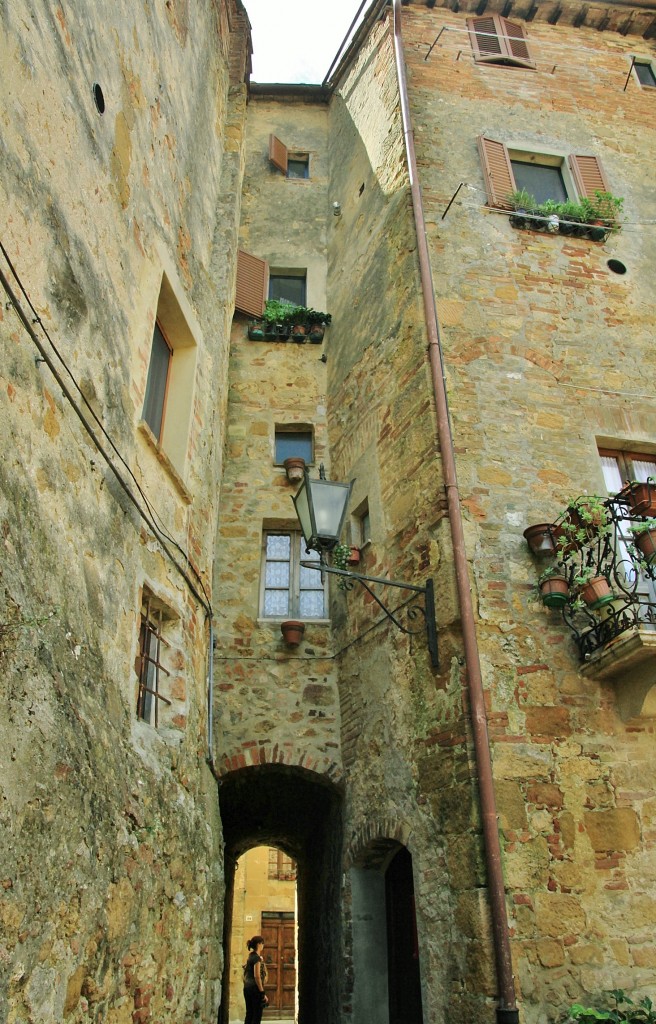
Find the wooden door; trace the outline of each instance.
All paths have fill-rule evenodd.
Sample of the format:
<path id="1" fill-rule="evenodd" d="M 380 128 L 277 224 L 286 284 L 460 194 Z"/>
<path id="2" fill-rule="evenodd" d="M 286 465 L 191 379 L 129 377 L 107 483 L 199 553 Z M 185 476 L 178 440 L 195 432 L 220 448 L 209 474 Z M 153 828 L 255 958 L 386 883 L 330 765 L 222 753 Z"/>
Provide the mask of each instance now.
<path id="1" fill-rule="evenodd" d="M 263 1016 L 267 1018 L 293 1018 L 295 1010 L 296 969 L 295 954 L 295 925 L 293 912 L 268 912 L 264 911 L 261 920 L 261 933 L 265 942 L 263 954 L 267 969 L 266 992 L 269 1002 Z"/>

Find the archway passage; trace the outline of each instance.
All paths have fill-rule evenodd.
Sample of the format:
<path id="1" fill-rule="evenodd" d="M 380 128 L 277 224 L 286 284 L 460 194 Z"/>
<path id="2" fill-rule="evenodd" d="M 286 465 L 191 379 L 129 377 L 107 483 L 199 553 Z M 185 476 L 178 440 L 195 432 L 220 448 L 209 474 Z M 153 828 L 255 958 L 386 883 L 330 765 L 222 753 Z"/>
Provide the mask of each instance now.
<path id="1" fill-rule="evenodd" d="M 219 792 L 226 851 L 226 908 L 224 922 L 224 947 L 226 959 L 219 1024 L 228 1024 L 230 963 L 229 958 L 233 903 L 234 866 L 237 858 L 254 846 L 278 847 L 295 860 L 297 865 L 298 917 L 298 982 L 299 1024 L 337 1024 L 339 1017 L 339 1000 L 341 985 L 340 958 L 340 886 L 342 851 L 342 797 L 334 784 L 303 768 L 280 765 L 263 765 L 243 768 L 224 777 Z"/>
<path id="2" fill-rule="evenodd" d="M 370 1024 L 374 1020 L 379 1024 L 422 1024 L 423 1020 L 420 978 L 420 964 L 415 911 L 412 859 L 408 849 L 393 840 L 379 839 L 367 845 L 351 870 L 353 949 L 353 1024 Z"/>

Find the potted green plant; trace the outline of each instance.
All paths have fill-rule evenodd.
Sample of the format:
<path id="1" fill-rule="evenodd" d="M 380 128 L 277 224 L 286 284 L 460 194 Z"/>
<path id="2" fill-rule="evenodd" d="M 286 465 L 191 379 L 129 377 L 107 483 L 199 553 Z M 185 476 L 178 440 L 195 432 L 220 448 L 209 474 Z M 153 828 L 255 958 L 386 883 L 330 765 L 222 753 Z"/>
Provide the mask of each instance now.
<path id="1" fill-rule="evenodd" d="M 573 581 L 579 589 L 579 595 L 582 601 L 592 610 L 597 610 L 614 599 L 614 595 L 611 589 L 607 576 L 599 573 L 596 567 L 584 567 L 574 576 Z"/>
<path id="2" fill-rule="evenodd" d="M 515 213 L 511 215 L 509 219 L 512 226 L 518 228 L 524 228 L 530 225 L 530 221 L 527 225 L 527 215 L 531 213 L 537 206 L 537 202 L 534 196 L 525 189 L 519 189 L 509 194 L 507 198 Z"/>
<path id="3" fill-rule="evenodd" d="M 325 332 L 325 327 L 329 325 L 332 318 L 330 314 L 309 308 L 306 312 L 306 318 L 309 329 L 309 340 L 313 343 L 319 343 L 323 340 Z"/>
<path id="4" fill-rule="evenodd" d="M 656 516 L 656 479 L 649 477 L 646 482 L 628 481 L 619 493 L 615 497 L 618 502 L 628 505 L 631 515 Z"/>
<path id="5" fill-rule="evenodd" d="M 550 567 L 538 577 L 538 585 L 540 596 L 544 605 L 550 608 L 561 608 L 567 603 L 569 596 L 569 582 L 567 577 L 562 570 L 557 567 Z"/>
<path id="6" fill-rule="evenodd" d="M 569 500 L 564 514 L 559 524 L 562 531 L 558 541 L 560 553 L 578 549 L 584 544 L 595 540 L 608 534 L 612 531 L 612 524 L 608 518 L 607 499 L 596 495 L 583 495 Z"/>
<path id="7" fill-rule="evenodd" d="M 651 566 L 656 560 L 656 518 L 651 518 L 630 527 L 633 537 L 633 543 L 640 556 L 640 563 L 645 567 Z"/>

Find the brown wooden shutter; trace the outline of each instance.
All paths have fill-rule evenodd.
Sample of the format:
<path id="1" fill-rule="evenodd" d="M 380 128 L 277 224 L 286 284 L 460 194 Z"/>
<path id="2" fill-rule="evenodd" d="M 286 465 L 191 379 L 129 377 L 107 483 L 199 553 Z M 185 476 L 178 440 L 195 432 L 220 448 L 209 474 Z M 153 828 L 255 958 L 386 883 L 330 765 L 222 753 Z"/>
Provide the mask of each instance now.
<path id="1" fill-rule="evenodd" d="M 598 157 L 581 155 L 570 155 L 569 164 L 577 189 L 580 198 L 586 197 L 591 199 L 595 199 L 595 190 L 606 192 L 610 191 L 607 180 Z"/>
<path id="2" fill-rule="evenodd" d="M 508 199 L 509 194 L 515 191 L 516 187 L 507 147 L 502 143 L 480 135 L 477 140 L 484 174 L 489 205 L 499 208 L 511 209 L 511 205 Z"/>
<path id="3" fill-rule="evenodd" d="M 274 135 L 270 133 L 269 140 L 269 160 L 280 170 L 286 174 L 288 165 L 288 151 L 283 142 Z"/>
<path id="4" fill-rule="evenodd" d="M 497 60 L 505 53 L 498 35 L 498 24 L 495 15 L 486 17 L 468 18 L 467 22 L 475 61 L 492 61 Z"/>
<path id="5" fill-rule="evenodd" d="M 237 256 L 237 277 L 236 286 L 235 309 L 255 317 L 259 317 L 263 314 L 268 286 L 268 274 L 269 270 L 267 262 L 239 249 Z"/>
<path id="6" fill-rule="evenodd" d="M 495 14 L 467 19 L 467 22 L 475 60 L 479 62 L 500 63 L 510 63 L 532 68 L 536 67 L 529 52 L 525 29 L 521 24 L 515 23 Z"/>
<path id="7" fill-rule="evenodd" d="M 514 62 L 526 67 L 535 68 L 535 62 L 531 60 L 530 52 L 526 41 L 527 37 L 524 25 L 512 22 L 500 16 L 499 21 L 502 38 L 508 56 L 512 58 Z"/>

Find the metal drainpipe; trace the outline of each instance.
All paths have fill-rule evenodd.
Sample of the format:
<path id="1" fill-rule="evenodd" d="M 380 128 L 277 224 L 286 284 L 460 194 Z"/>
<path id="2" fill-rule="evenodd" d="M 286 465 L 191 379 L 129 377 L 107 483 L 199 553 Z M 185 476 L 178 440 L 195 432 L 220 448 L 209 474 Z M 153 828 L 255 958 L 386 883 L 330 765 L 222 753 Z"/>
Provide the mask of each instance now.
<path id="1" fill-rule="evenodd" d="M 498 986 L 500 1004 L 496 1011 L 498 1024 L 515 1024 L 519 1021 L 513 974 L 492 769 L 482 678 L 465 548 L 462 516 L 458 488 L 437 315 L 422 200 L 418 181 L 414 141 L 408 97 L 401 26 L 401 0 L 393 0 L 393 32 L 395 59 L 400 98 L 405 144 L 419 257 L 422 293 L 429 343 L 428 347 L 437 418 L 437 431 L 443 466 L 456 574 L 471 711 L 472 727 L 477 767 Z"/>

